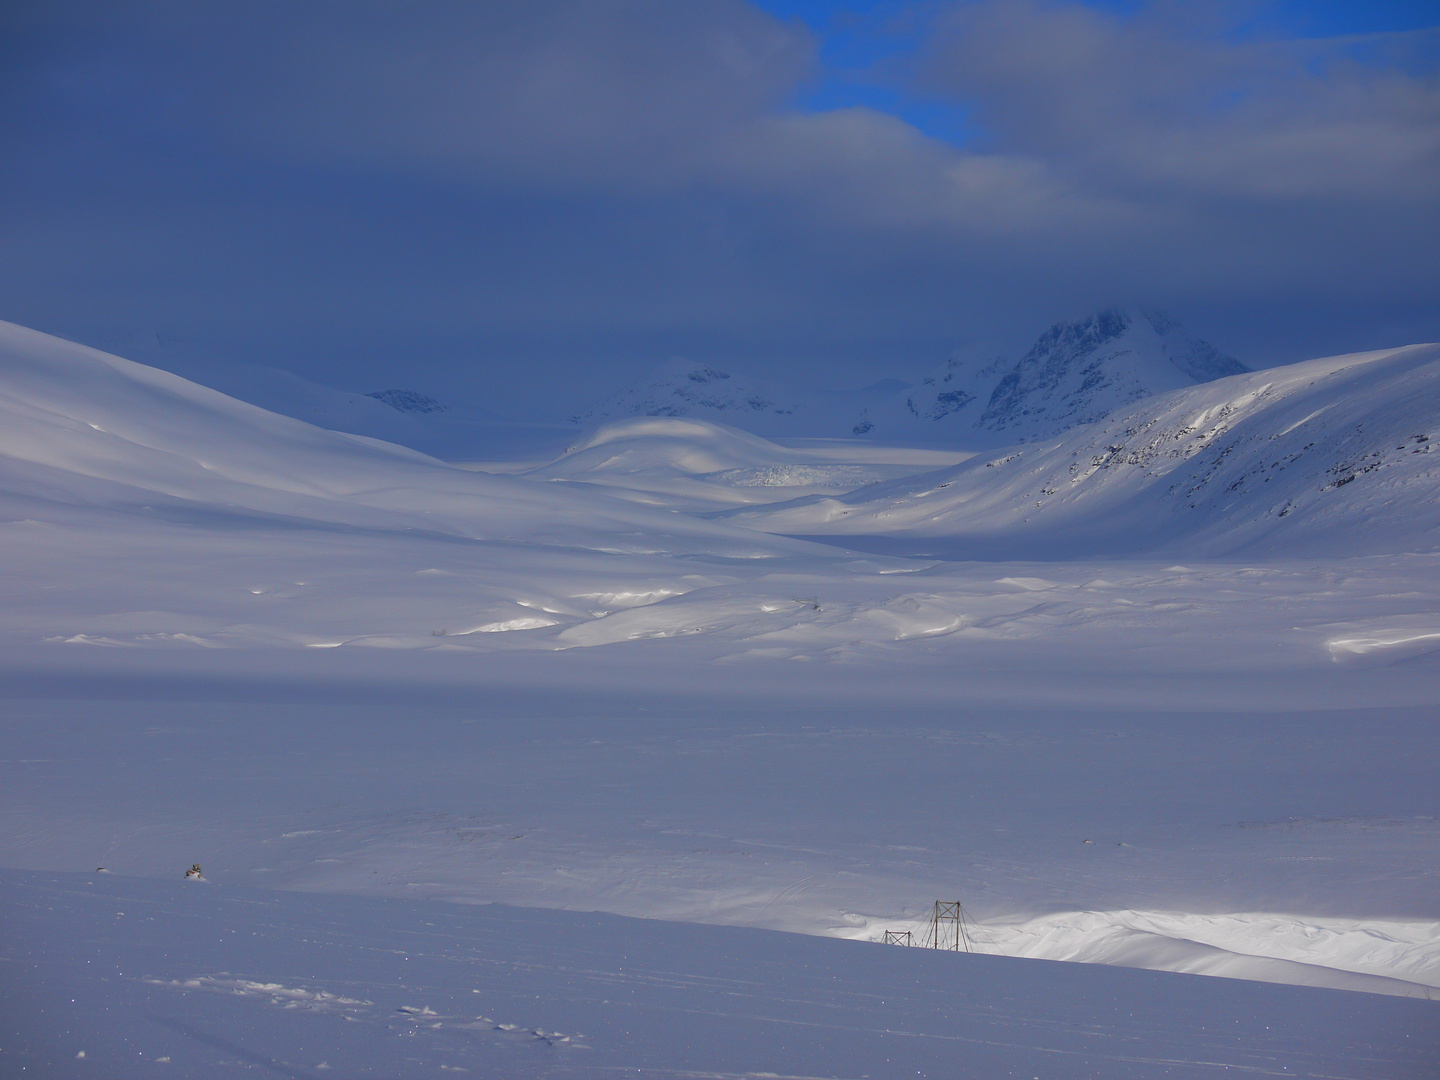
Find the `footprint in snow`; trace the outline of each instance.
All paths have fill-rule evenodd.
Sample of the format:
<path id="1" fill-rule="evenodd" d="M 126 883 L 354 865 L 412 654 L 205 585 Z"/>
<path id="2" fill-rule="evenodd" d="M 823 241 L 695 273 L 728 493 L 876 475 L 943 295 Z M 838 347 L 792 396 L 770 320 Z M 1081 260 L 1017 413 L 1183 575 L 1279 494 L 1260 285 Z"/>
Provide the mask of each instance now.
<path id="1" fill-rule="evenodd" d="M 575 1041 L 583 1038 L 583 1034 L 577 1033 L 568 1034 L 536 1028 L 525 1028 L 518 1024 L 506 1023 L 497 1023 L 487 1016 L 476 1017 L 478 1024 L 488 1025 L 490 1030 L 522 1038 L 528 1038 L 555 1047 L 568 1044 L 577 1045 Z"/>

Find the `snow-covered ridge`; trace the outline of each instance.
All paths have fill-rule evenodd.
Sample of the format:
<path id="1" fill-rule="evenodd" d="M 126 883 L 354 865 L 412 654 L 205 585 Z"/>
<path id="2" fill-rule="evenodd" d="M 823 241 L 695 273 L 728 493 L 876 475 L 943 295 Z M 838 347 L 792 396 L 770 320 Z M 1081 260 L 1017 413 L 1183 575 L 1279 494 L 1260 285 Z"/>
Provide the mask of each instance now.
<path id="1" fill-rule="evenodd" d="M 961 466 L 828 499 L 813 499 L 740 515 L 746 525 L 791 533 L 942 537 L 985 544 L 1007 544 L 1050 555 L 1098 554 L 1183 547 L 1215 553 L 1278 544 L 1288 551 L 1331 552 L 1430 550 L 1440 543 L 1440 459 L 1431 454 L 1440 432 L 1440 345 L 1423 345 L 1318 360 L 1230 377 L 1138 402 L 1116 415 L 1049 442 L 976 457 Z"/>
<path id="2" fill-rule="evenodd" d="M 1188 332 L 1166 314 L 1146 309 L 1107 308 L 1076 322 L 1057 322 L 1046 330 L 1018 362 L 1002 357 L 957 355 L 916 386 L 878 384 L 865 390 L 842 391 L 817 383 L 783 389 L 707 364 L 675 360 L 594 408 L 571 418 L 575 424 L 595 425 L 638 416 L 700 418 L 768 435 L 857 436 L 907 443 L 945 443 L 960 449 L 1042 439 L 1099 419 L 1141 398 L 1245 371 L 1246 367 Z"/>
<path id="3" fill-rule="evenodd" d="M 773 465 L 790 456 L 781 446 L 748 432 L 700 420 L 660 416 L 628 419 L 599 427 L 568 449 L 558 461 L 534 471 L 534 475 L 547 478 L 558 474 L 562 464 L 566 472 L 634 472 L 656 468 L 667 468 L 694 475 L 735 468 Z"/>
<path id="4" fill-rule="evenodd" d="M 958 354 L 900 397 L 868 404 L 855 424 L 855 433 L 893 439 L 949 440 L 952 445 L 978 447 L 1042 440 L 1105 417 L 1143 398 L 1246 371 L 1246 367 L 1182 328 L 1173 318 L 1155 310 L 1111 307 L 1080 320 L 1055 322 L 1018 361 L 982 354 Z"/>
<path id="5" fill-rule="evenodd" d="M 422 530 L 475 540 L 541 542 L 619 550 L 694 550 L 752 555 L 782 550 L 755 533 L 657 512 L 593 492 L 569 490 L 454 467 L 401 446 L 323 429 L 242 402 L 169 373 L 9 324 L 0 326 L 0 497 L 122 510 L 237 513 L 384 530 Z"/>
<path id="6" fill-rule="evenodd" d="M 1422 997 L 1440 989 L 1440 924 L 1430 921 L 1336 919 L 1257 912 L 1210 914 L 1156 911 L 1084 911 L 971 923 L 966 927 L 970 950 L 995 955 L 1140 967 L 1299 985 L 1342 987 L 1365 992 Z M 928 926 L 921 920 L 888 927 L 909 929 L 914 941 L 922 940 Z"/>

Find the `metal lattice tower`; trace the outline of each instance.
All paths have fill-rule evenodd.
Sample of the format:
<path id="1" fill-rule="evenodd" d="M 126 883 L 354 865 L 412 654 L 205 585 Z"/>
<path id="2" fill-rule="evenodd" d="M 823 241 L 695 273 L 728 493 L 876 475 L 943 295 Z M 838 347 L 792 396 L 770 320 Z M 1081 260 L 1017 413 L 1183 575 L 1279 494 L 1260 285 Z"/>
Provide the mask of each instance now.
<path id="1" fill-rule="evenodd" d="M 936 901 L 934 907 L 927 935 L 929 948 L 972 952 L 971 942 L 965 928 L 966 917 L 961 902 L 957 901 Z"/>

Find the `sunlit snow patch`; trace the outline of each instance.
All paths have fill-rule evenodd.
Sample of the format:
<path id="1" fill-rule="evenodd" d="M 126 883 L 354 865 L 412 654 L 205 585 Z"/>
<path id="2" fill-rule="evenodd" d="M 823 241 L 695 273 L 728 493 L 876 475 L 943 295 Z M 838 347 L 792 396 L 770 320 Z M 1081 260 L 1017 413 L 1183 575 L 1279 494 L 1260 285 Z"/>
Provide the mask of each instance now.
<path id="1" fill-rule="evenodd" d="M 494 633 L 543 628 L 559 624 L 557 620 L 534 616 L 525 616 L 502 621 L 484 624 L 470 629 L 455 632 L 456 637 L 477 633 Z"/>
<path id="2" fill-rule="evenodd" d="M 1263 913 L 1194 914 L 1181 912 L 1123 910 L 1058 913 L 1018 922 L 993 921 L 976 925 L 971 938 L 976 951 L 1063 961 L 1101 963 L 1301 985 L 1323 986 L 1428 998 L 1430 989 L 1440 988 L 1440 922 L 1420 921 L 1342 919 Z"/>

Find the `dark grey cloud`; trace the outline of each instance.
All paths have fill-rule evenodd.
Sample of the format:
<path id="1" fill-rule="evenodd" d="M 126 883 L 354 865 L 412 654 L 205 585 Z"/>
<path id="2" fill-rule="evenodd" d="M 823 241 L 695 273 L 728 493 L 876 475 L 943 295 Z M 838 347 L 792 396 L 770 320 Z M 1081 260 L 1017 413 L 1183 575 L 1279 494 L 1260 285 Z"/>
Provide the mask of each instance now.
<path id="1" fill-rule="evenodd" d="M 1160 5 L 1125 20 L 1078 4 L 978 3 L 934 9 L 925 47 L 910 69 L 877 73 L 969 112 L 983 137 L 962 146 L 934 140 L 898 116 L 862 107 L 803 113 L 786 106 L 820 65 L 812 36 L 739 0 L 686 3 L 68 3 L 35 1 L 0 8 L 0 316 L 92 339 L 157 328 L 207 352 L 277 363 L 330 383 L 366 390 L 404 375 L 421 390 L 484 394 L 491 408 L 564 411 L 673 353 L 845 382 L 920 371 L 970 339 L 1017 346 L 1052 316 L 1130 298 L 1169 307 L 1234 353 L 1261 362 L 1439 335 L 1440 91 L 1426 33 L 1341 42 L 1238 40 L 1200 6 Z"/>

